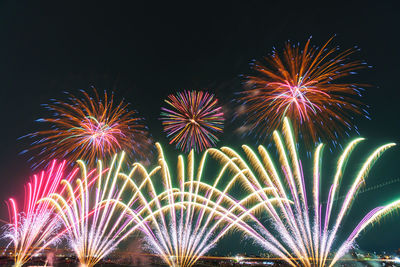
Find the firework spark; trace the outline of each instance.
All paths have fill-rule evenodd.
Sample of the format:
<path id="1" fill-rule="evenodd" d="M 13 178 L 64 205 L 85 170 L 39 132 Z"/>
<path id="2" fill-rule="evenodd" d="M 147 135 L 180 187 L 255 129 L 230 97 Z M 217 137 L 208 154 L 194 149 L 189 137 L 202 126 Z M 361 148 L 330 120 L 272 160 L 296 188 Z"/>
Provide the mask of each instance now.
<path id="1" fill-rule="evenodd" d="M 179 92 L 175 95 L 169 95 L 165 102 L 172 108 L 162 108 L 161 118 L 164 129 L 170 139 L 170 143 L 175 143 L 177 148 L 187 152 L 193 149 L 200 152 L 207 148 L 214 146 L 219 139 L 215 134 L 223 132 L 224 119 L 222 109 L 218 105 L 218 101 L 213 94 L 201 91 L 185 91 Z"/>
<path id="2" fill-rule="evenodd" d="M 287 43 L 282 55 L 274 51 L 272 55 L 265 58 L 265 63 L 257 62 L 253 65 L 256 75 L 247 77 L 247 83 L 248 89 L 242 92 L 240 100 L 245 108 L 242 112 L 246 117 L 245 124 L 250 127 L 262 140 L 281 124 L 285 116 L 289 117 L 294 124 L 294 130 L 301 133 L 307 137 L 306 141 L 310 144 L 310 138 L 315 144 L 319 137 L 326 137 L 326 140 L 335 142 L 339 136 L 348 130 L 357 129 L 353 124 L 353 114 L 363 115 L 368 113 L 362 108 L 361 102 L 354 97 L 361 96 L 359 84 L 343 83 L 342 79 L 354 74 L 358 70 L 366 66 L 362 61 L 351 61 L 348 57 L 354 53 L 356 49 L 350 49 L 340 52 L 336 48 L 328 48 L 332 38 L 320 48 L 312 47 L 309 39 L 303 48 Z"/>
<path id="3" fill-rule="evenodd" d="M 126 211 L 122 211 L 118 208 L 113 199 L 120 199 L 123 191 L 127 183 L 120 184 L 118 177 L 122 175 L 121 171 L 121 167 L 124 157 L 124 153 L 122 153 L 119 159 L 115 155 L 109 168 L 104 170 L 103 168 L 102 161 L 98 161 L 98 169 L 88 172 L 83 161 L 78 161 L 81 171 L 82 179 L 76 179 L 76 187 L 74 190 L 70 181 L 63 180 L 62 182 L 66 188 L 66 195 L 54 193 L 41 200 L 50 203 L 57 211 L 65 226 L 65 230 L 59 233 L 59 235 L 66 234 L 70 244 L 77 256 L 82 266 L 93 266 L 115 249 L 118 244 L 127 237 L 124 231 L 129 218 Z"/>
<path id="4" fill-rule="evenodd" d="M 247 210 L 247 206 L 254 201 L 255 194 L 249 195 L 239 201 L 229 195 L 230 188 L 243 176 L 238 175 L 221 186 L 228 164 L 223 167 L 212 185 L 202 181 L 203 167 L 208 153 L 204 153 L 197 171 L 195 170 L 193 149 L 189 154 L 186 174 L 184 160 L 181 155 L 178 159 L 177 180 L 173 179 L 170 172 L 162 151 L 161 146 L 157 144 L 159 155 L 159 165 L 149 173 L 140 164 L 136 164 L 133 171 L 134 180 L 129 181 L 133 189 L 128 189 L 133 195 L 127 203 L 119 202 L 125 209 L 131 209 L 135 226 L 140 228 L 143 233 L 151 251 L 158 255 L 170 266 L 193 266 L 197 260 L 214 246 L 220 238 L 233 229 L 240 229 L 256 238 L 260 238 L 259 234 L 243 222 L 250 219 L 264 229 L 261 223 L 251 214 L 259 205 Z M 260 205 L 270 205 L 277 200 L 273 198 L 268 198 L 259 202 Z M 157 194 L 157 182 L 162 182 L 163 191 Z M 272 188 L 262 188 L 267 196 Z M 173 186 L 175 180 L 177 182 L 176 187 Z M 156 174 L 161 173 L 161 179 Z M 140 181 L 138 185 L 135 181 Z M 222 187 L 221 191 L 217 187 Z"/>
<path id="5" fill-rule="evenodd" d="M 345 217 L 350 211 L 351 205 L 358 193 L 360 188 L 364 183 L 370 169 L 382 153 L 396 144 L 391 143 L 381 146 L 371 153 L 363 164 L 338 209 L 333 209 L 333 203 L 339 201 L 338 192 L 346 162 L 354 148 L 364 139 L 358 138 L 352 141 L 344 150 L 337 164 L 336 174 L 333 179 L 326 202 L 321 201 L 321 161 L 323 145 L 318 146 L 314 155 L 314 172 L 311 180 L 313 181 L 312 202 L 308 203 L 306 185 L 301 163 L 299 158 L 293 131 L 287 118 L 285 118 L 283 128 L 284 138 L 275 130 L 273 136 L 279 155 L 281 174 L 275 166 L 267 150 L 261 145 L 258 150 L 261 158 L 247 146 L 242 146 L 250 162 L 249 166 L 234 150 L 226 147 L 219 150 L 210 151 L 224 162 L 232 162 L 230 168 L 237 173 L 246 177 L 250 181 L 246 188 L 251 192 L 260 192 L 260 198 L 264 197 L 260 189 L 261 185 L 277 188 L 276 192 L 272 191 L 277 199 L 289 199 L 293 200 L 293 205 L 278 201 L 278 206 L 261 206 L 271 216 L 275 232 L 274 236 L 280 242 L 271 247 L 270 233 L 258 228 L 253 228 L 266 238 L 255 240 L 268 250 L 275 249 L 286 255 L 286 261 L 293 266 L 333 266 L 354 244 L 355 240 L 362 230 L 393 210 L 400 207 L 400 199 L 387 205 L 373 209 L 363 218 L 344 242 L 338 246 L 334 258 L 328 260 L 328 256 L 333 250 L 333 245 Z M 287 260 L 288 259 L 297 259 L 297 261 Z"/>
<path id="6" fill-rule="evenodd" d="M 11 239 L 14 247 L 14 252 L 15 266 L 21 266 L 29 260 L 30 258 L 55 241 L 54 236 L 59 223 L 55 215 L 48 202 L 37 203 L 38 200 L 55 192 L 59 189 L 60 182 L 64 175 L 65 162 L 59 163 L 52 161 L 47 171 L 43 171 L 39 174 L 33 176 L 32 180 L 27 185 L 25 189 L 25 200 L 24 209 L 19 212 L 17 206 L 16 199 L 10 198 L 8 205 L 11 223 L 8 225 L 3 238 Z M 73 171 L 71 177 L 73 177 Z"/>
<path id="7" fill-rule="evenodd" d="M 92 165 L 99 159 L 111 158 L 117 151 L 124 150 L 129 151 L 128 156 L 136 160 L 148 160 L 150 148 L 152 146 L 147 129 L 143 123 L 143 119 L 137 116 L 136 111 L 127 111 L 128 105 L 122 101 L 118 104 L 115 103 L 113 94 L 109 95 L 105 92 L 102 100 L 96 90 L 94 90 L 94 98 L 84 91 L 82 91 L 83 97 L 79 98 L 69 94 L 69 102 L 54 101 L 52 104 L 44 106 L 54 114 L 53 117 L 40 119 L 37 121 L 47 123 L 52 129 L 40 131 L 26 136 L 35 139 L 30 150 L 39 150 L 38 156 L 41 160 L 34 158 L 34 167 L 40 166 L 50 158 L 63 158 L 75 163 L 76 159 L 83 159 Z"/>

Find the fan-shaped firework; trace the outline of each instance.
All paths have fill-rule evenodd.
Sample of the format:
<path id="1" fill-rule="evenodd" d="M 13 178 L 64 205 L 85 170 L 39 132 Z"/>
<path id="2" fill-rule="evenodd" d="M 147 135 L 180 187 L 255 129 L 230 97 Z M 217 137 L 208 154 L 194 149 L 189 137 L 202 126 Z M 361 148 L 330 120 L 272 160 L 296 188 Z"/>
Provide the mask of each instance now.
<path id="1" fill-rule="evenodd" d="M 242 146 L 250 162 L 249 166 L 236 152 L 229 148 L 222 148 L 223 153 L 217 150 L 212 151 L 224 162 L 232 162 L 230 168 L 248 179 L 251 186 L 246 187 L 252 192 L 260 192 L 260 198 L 264 195 L 259 186 L 275 187 L 278 191 L 272 191 L 277 199 L 292 199 L 294 204 L 290 205 L 279 201 L 277 206 L 261 206 L 268 215 L 272 215 L 272 225 L 275 230 L 274 236 L 280 242 L 271 247 L 270 233 L 258 227 L 253 228 L 265 237 L 264 241 L 255 239 L 268 250 L 275 249 L 286 255 L 285 261 L 293 266 L 333 266 L 353 245 L 354 241 L 364 228 L 375 222 L 394 209 L 400 207 L 400 199 L 385 206 L 378 207 L 370 211 L 360 222 L 342 244 L 338 245 L 333 259 L 327 258 L 333 250 L 333 245 L 337 240 L 338 229 L 342 226 L 345 215 L 349 213 L 351 206 L 371 167 L 383 152 L 395 144 L 391 143 L 381 146 L 368 156 L 354 180 L 343 201 L 339 202 L 338 192 L 347 159 L 352 151 L 364 138 L 358 138 L 352 141 L 344 150 L 338 161 L 336 172 L 329 190 L 326 205 L 321 201 L 322 197 L 320 189 L 321 185 L 321 159 L 323 144 L 319 145 L 315 152 L 314 164 L 312 192 L 312 202 L 308 202 L 307 198 L 306 181 L 296 147 L 295 138 L 289 122 L 285 117 L 283 129 L 284 140 L 276 130 L 273 134 L 277 149 L 279 154 L 280 168 L 276 168 L 268 152 L 263 146 L 259 146 L 260 159 L 248 146 Z M 334 209 L 333 202 L 337 202 L 339 209 Z M 281 174 L 278 169 L 282 169 Z"/>
<path id="2" fill-rule="evenodd" d="M 360 61 L 351 61 L 348 57 L 356 51 L 352 48 L 339 53 L 337 48 L 327 48 L 332 38 L 320 48 L 310 46 L 310 40 L 308 40 L 304 48 L 287 43 L 282 55 L 274 51 L 272 55 L 265 58 L 265 63 L 257 62 L 253 65 L 256 75 L 247 77 L 247 89 L 241 93 L 240 100 L 243 104 L 241 112 L 246 117 L 244 127 L 254 132 L 263 139 L 281 124 L 285 115 L 293 121 L 295 133 L 299 132 L 306 137 L 307 144 L 311 140 L 315 143 L 319 137 L 324 137 L 328 140 L 335 142 L 338 136 L 348 130 L 356 128 L 353 124 L 353 114 L 367 114 L 361 104 L 354 96 L 360 96 L 360 89 L 358 85 L 344 82 L 341 79 L 356 73 L 353 72 L 366 66 Z"/>
<path id="3" fill-rule="evenodd" d="M 144 124 L 142 118 L 138 117 L 136 111 L 128 111 L 128 105 L 122 101 L 115 105 L 113 93 L 110 97 L 105 91 L 103 100 L 100 98 L 96 90 L 94 90 L 94 98 L 84 91 L 82 91 L 83 97 L 79 98 L 69 94 L 69 102 L 54 101 L 52 104 L 44 106 L 53 113 L 53 117 L 40 119 L 37 121 L 46 123 L 52 128 L 27 135 L 36 140 L 30 150 L 39 150 L 37 158 L 33 158 L 35 168 L 50 158 L 64 158 L 74 163 L 78 158 L 94 165 L 97 159 L 109 158 L 118 151 L 125 150 L 128 152 L 128 156 L 138 160 L 148 160 L 151 146 L 151 140 Z"/>
<path id="4" fill-rule="evenodd" d="M 126 191 L 133 193 L 131 199 L 126 203 L 119 202 L 126 209 L 131 209 L 132 219 L 138 227 L 139 225 L 151 250 L 158 255 L 170 266 L 193 266 L 197 260 L 216 244 L 216 242 L 230 230 L 234 229 L 240 229 L 255 238 L 260 238 L 259 234 L 243 222 L 249 218 L 264 230 L 262 225 L 250 214 L 261 205 L 272 205 L 275 199 L 267 197 L 249 209 L 245 208 L 256 198 L 257 194 L 251 194 L 239 201 L 229 195 L 228 192 L 238 178 L 242 178 L 241 174 L 236 176 L 223 185 L 221 181 L 228 164 L 223 167 L 212 185 L 202 181 L 203 169 L 207 154 L 204 154 L 197 171 L 195 170 L 193 150 L 188 157 L 187 174 L 185 170 L 184 158 L 180 156 L 178 160 L 177 179 L 177 187 L 173 186 L 174 182 L 159 144 L 157 144 L 159 152 L 159 165 L 149 173 L 140 164 L 136 164 L 133 171 L 134 180 L 129 181 L 133 188 Z M 162 193 L 157 193 L 157 182 L 163 182 Z M 266 197 L 273 188 L 262 188 Z M 159 172 L 163 175 L 161 179 L 155 175 Z M 219 191 L 218 186 L 224 188 Z M 141 181 L 137 185 L 135 181 Z M 138 225 L 137 222 L 145 222 Z"/>
<path id="5" fill-rule="evenodd" d="M 217 133 L 222 133 L 224 120 L 222 108 L 218 106 L 218 101 L 213 94 L 202 91 L 183 91 L 173 95 L 169 95 L 165 102 L 171 107 L 167 108 L 162 108 L 161 118 L 164 129 L 170 139 L 170 143 L 176 144 L 176 147 L 187 152 L 192 149 L 198 151 L 202 151 L 207 148 L 214 146 L 218 140 Z"/>
<path id="6" fill-rule="evenodd" d="M 58 164 L 54 160 L 46 172 L 42 171 L 39 175 L 34 175 L 32 181 L 28 183 L 25 189 L 25 198 L 24 209 L 19 213 L 15 199 L 10 198 L 8 205 L 11 223 L 7 228 L 4 237 L 12 241 L 14 248 L 15 266 L 21 266 L 29 260 L 34 254 L 38 253 L 53 241 L 59 221 L 52 211 L 48 202 L 37 203 L 38 200 L 55 192 L 59 189 L 59 185 L 64 173 L 65 162 Z"/>
<path id="7" fill-rule="evenodd" d="M 123 175 L 120 171 L 124 156 L 123 152 L 118 161 L 115 155 L 109 169 L 103 170 L 102 162 L 98 160 L 98 165 L 97 174 L 95 169 L 88 173 L 84 162 L 79 160 L 80 167 L 82 175 L 82 179 L 76 179 L 77 186 L 74 190 L 71 182 L 64 180 L 61 182 L 66 185 L 65 195 L 56 193 L 50 195 L 42 200 L 50 203 L 57 211 L 65 226 L 65 230 L 60 235 L 65 233 L 82 266 L 93 266 L 112 251 L 126 236 L 126 228 L 129 218 L 126 211 L 120 211 L 117 207 L 113 198 L 119 199 L 127 183 L 119 184 L 118 176 Z"/>

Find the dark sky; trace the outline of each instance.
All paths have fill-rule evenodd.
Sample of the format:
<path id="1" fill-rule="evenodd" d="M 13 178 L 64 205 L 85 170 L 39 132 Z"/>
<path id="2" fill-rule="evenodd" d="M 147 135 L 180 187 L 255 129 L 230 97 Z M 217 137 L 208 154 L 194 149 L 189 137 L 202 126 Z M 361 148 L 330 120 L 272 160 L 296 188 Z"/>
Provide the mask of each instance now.
<path id="1" fill-rule="evenodd" d="M 303 1 L 228 1 L 224 3 L 217 1 L 207 3 L 203 1 L 174 4 L 167 0 L 163 4 L 147 1 L 110 1 L 103 3 L 96 1 L 77 2 L 73 1 L 0 1 L 0 8 L 0 111 L 2 122 L 0 160 L 1 195 L 4 200 L 10 196 L 21 194 L 31 172 L 27 157 L 17 155 L 29 145 L 16 138 L 38 129 L 34 120 L 44 115 L 41 105 L 53 98 L 62 99 L 64 90 L 75 93 L 80 89 L 88 89 L 91 85 L 101 89 L 113 90 L 120 99 L 124 98 L 145 117 L 153 137 L 163 143 L 168 144 L 158 119 L 163 99 L 172 92 L 182 89 L 208 89 L 215 92 L 226 108 L 230 110 L 230 101 L 241 88 L 239 75 L 249 72 L 249 62 L 269 53 L 273 46 L 281 48 L 286 40 L 304 42 L 312 35 L 314 44 L 320 44 L 336 34 L 334 42 L 344 48 L 359 46 L 361 50 L 356 56 L 374 67 L 360 72 L 356 80 L 373 85 L 366 91 L 363 101 L 370 106 L 371 121 L 360 117 L 356 122 L 362 136 L 367 138 L 366 151 L 386 142 L 399 142 L 400 127 L 398 82 L 400 67 L 398 8 L 390 3 L 396 2 L 364 1 L 341 4 L 331 1 L 327 4 L 308 4 Z M 397 212 L 363 234 L 358 243 L 362 250 L 393 250 L 399 248 L 399 213 Z M 362 194 L 353 207 L 354 215 L 347 221 L 351 224 L 369 209 L 400 196 L 400 182 Z M 382 157 L 371 174 L 368 186 L 378 185 L 386 181 L 399 178 L 399 148 L 395 148 Z M 237 136 L 231 134 L 233 127 L 227 125 L 220 146 L 245 143 L 255 146 L 255 139 L 242 140 Z M 327 166 L 332 166 L 339 152 L 328 157 Z M 6 205 L 2 205 L 0 218 L 6 218 Z M 354 154 L 362 160 L 364 153 Z M 344 144 L 348 139 L 338 140 Z"/>

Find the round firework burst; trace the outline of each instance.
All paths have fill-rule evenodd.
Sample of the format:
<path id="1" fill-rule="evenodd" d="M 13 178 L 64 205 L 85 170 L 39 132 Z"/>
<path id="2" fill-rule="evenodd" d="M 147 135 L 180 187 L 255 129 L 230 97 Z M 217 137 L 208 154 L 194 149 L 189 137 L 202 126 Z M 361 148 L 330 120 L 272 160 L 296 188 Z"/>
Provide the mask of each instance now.
<path id="1" fill-rule="evenodd" d="M 219 140 L 216 134 L 223 132 L 224 119 L 222 109 L 218 104 L 217 98 L 212 94 L 202 91 L 186 91 L 176 93 L 175 95 L 171 94 L 165 101 L 171 108 L 162 108 L 161 118 L 164 129 L 170 139 L 170 144 L 175 143 L 176 147 L 186 152 L 192 149 L 199 152 L 215 145 Z"/>
<path id="2" fill-rule="evenodd" d="M 53 101 L 53 104 L 43 105 L 53 113 L 53 117 L 40 119 L 36 121 L 48 123 L 50 125 L 50 129 L 29 134 L 26 136 L 36 139 L 29 150 L 39 150 L 38 156 L 39 160 L 35 158 L 31 158 L 34 162 L 34 168 L 46 163 L 51 158 L 62 158 L 73 162 L 78 159 L 82 159 L 90 164 L 94 164 L 99 159 L 109 158 L 119 150 L 125 150 L 132 159 L 140 161 L 144 160 L 148 160 L 152 145 L 152 141 L 142 118 L 138 116 L 137 111 L 128 111 L 128 104 L 123 101 L 119 102 L 118 104 L 114 102 L 114 95 L 104 92 L 104 99 L 100 98 L 95 88 L 93 97 L 83 90 L 81 91 L 83 96 L 79 98 L 71 94 L 67 93 L 69 97 L 67 102 Z"/>
<path id="3" fill-rule="evenodd" d="M 240 100 L 242 104 L 241 112 L 246 116 L 245 123 L 245 128 L 255 133 L 263 139 L 279 126 L 285 116 L 291 118 L 295 132 L 310 133 L 305 139 L 311 139 L 314 143 L 325 136 L 334 142 L 338 137 L 348 130 L 357 129 L 353 124 L 353 114 L 367 114 L 361 103 L 355 96 L 361 96 L 361 85 L 342 82 L 342 78 L 349 76 L 357 70 L 365 67 L 365 62 L 349 60 L 348 56 L 354 53 L 356 49 L 349 49 L 339 53 L 338 47 L 328 48 L 331 38 L 321 48 L 310 46 L 310 38 L 302 49 L 288 42 L 281 56 L 274 51 L 271 56 L 265 57 L 265 62 L 255 62 L 253 68 L 256 74 L 246 78 L 247 89 L 241 93 Z"/>

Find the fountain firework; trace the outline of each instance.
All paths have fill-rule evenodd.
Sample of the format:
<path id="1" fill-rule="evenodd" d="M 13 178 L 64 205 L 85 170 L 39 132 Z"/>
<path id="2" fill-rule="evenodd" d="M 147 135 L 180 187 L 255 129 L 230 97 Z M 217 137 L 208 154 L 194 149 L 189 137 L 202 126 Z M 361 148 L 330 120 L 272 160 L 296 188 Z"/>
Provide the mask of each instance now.
<path id="1" fill-rule="evenodd" d="M 225 147 L 220 150 L 210 149 L 210 153 L 219 158 L 222 162 L 231 163 L 230 169 L 243 176 L 249 181 L 245 188 L 251 192 L 260 192 L 259 197 L 264 198 L 261 186 L 273 187 L 278 190 L 272 192 L 277 199 L 292 199 L 293 205 L 279 201 L 277 206 L 262 205 L 261 208 L 270 215 L 272 224 L 275 229 L 274 235 L 279 242 L 273 242 L 274 246 L 271 247 L 270 233 L 258 227 L 252 227 L 265 238 L 255 240 L 268 250 L 277 250 L 286 255 L 285 261 L 293 266 L 332 266 L 354 245 L 354 241 L 364 229 L 394 209 L 400 207 L 400 199 L 385 206 L 378 207 L 370 211 L 359 223 L 343 243 L 338 246 L 334 257 L 330 260 L 328 256 L 333 250 L 333 245 L 345 217 L 349 213 L 352 204 L 371 167 L 383 152 L 396 144 L 391 143 L 381 146 L 371 153 L 360 169 L 338 210 L 333 208 L 333 203 L 338 200 L 338 192 L 346 162 L 354 148 L 364 139 L 358 138 L 352 141 L 344 150 L 338 161 L 335 175 L 330 188 L 326 204 L 322 202 L 320 187 L 321 181 L 321 160 L 323 144 L 318 145 L 314 154 L 312 183 L 312 202 L 308 203 L 306 186 L 301 162 L 299 158 L 294 135 L 289 120 L 285 117 L 283 129 L 284 138 L 275 130 L 273 135 L 279 156 L 282 173 L 275 166 L 267 150 L 261 145 L 258 149 L 261 158 L 250 148 L 244 145 L 243 147 L 250 164 L 245 161 L 240 155 L 230 148 Z"/>
<path id="2" fill-rule="evenodd" d="M 41 251 L 56 240 L 54 236 L 59 223 L 52 209 L 47 201 L 37 203 L 38 200 L 52 194 L 57 191 L 60 186 L 60 182 L 64 175 L 65 161 L 59 164 L 55 160 L 51 162 L 47 171 L 43 171 L 39 174 L 34 175 L 25 188 L 25 198 L 24 209 L 19 212 L 16 200 L 11 197 L 8 202 L 9 215 L 11 221 L 4 234 L 4 238 L 11 239 L 14 247 L 14 252 L 15 266 L 21 266 L 29 260 L 34 255 Z M 75 172 L 72 172 L 71 177 L 73 177 Z"/>
<path id="3" fill-rule="evenodd" d="M 72 248 L 76 254 L 82 266 L 93 266 L 115 249 L 118 244 L 125 238 L 124 231 L 129 218 L 126 211 L 120 211 L 113 199 L 120 199 L 126 183 L 120 185 L 118 177 L 122 175 L 121 168 L 124 158 L 123 152 L 117 161 L 117 155 L 114 156 L 111 164 L 108 169 L 104 169 L 102 161 L 98 161 L 98 169 L 88 172 L 83 161 L 77 160 L 80 167 L 82 178 L 76 179 L 76 186 L 74 190 L 70 181 L 64 180 L 61 182 L 66 186 L 65 194 L 54 193 L 40 201 L 47 201 L 52 204 L 57 211 L 65 226 L 65 230 L 59 233 L 60 236 L 66 234 Z M 118 186 L 121 186 L 120 191 Z"/>
<path id="4" fill-rule="evenodd" d="M 258 208 L 259 204 L 271 205 L 277 199 L 267 198 L 251 208 L 247 208 L 254 200 L 257 193 L 248 195 L 239 201 L 232 197 L 229 192 L 237 180 L 241 179 L 242 175 L 236 175 L 224 185 L 221 181 L 229 164 L 224 165 L 211 186 L 202 180 L 204 166 L 207 156 L 207 151 L 203 156 L 196 172 L 195 168 L 193 151 L 188 154 L 187 170 L 182 156 L 178 157 L 177 179 L 176 187 L 160 145 L 156 143 L 159 153 L 159 165 L 148 173 L 143 166 L 137 163 L 132 171 L 135 181 L 130 180 L 132 196 L 128 202 L 118 202 L 126 209 L 130 209 L 137 227 L 139 226 L 144 235 L 150 250 L 161 257 L 165 263 L 171 266 L 193 266 L 197 260 L 214 246 L 220 238 L 233 229 L 240 229 L 257 239 L 261 236 L 244 222 L 249 219 L 264 229 L 251 213 Z M 261 189 L 267 197 L 274 188 L 266 187 Z M 157 183 L 162 181 L 162 193 L 157 193 Z M 161 179 L 155 174 L 161 174 Z M 221 191 L 218 187 L 222 187 Z"/>

